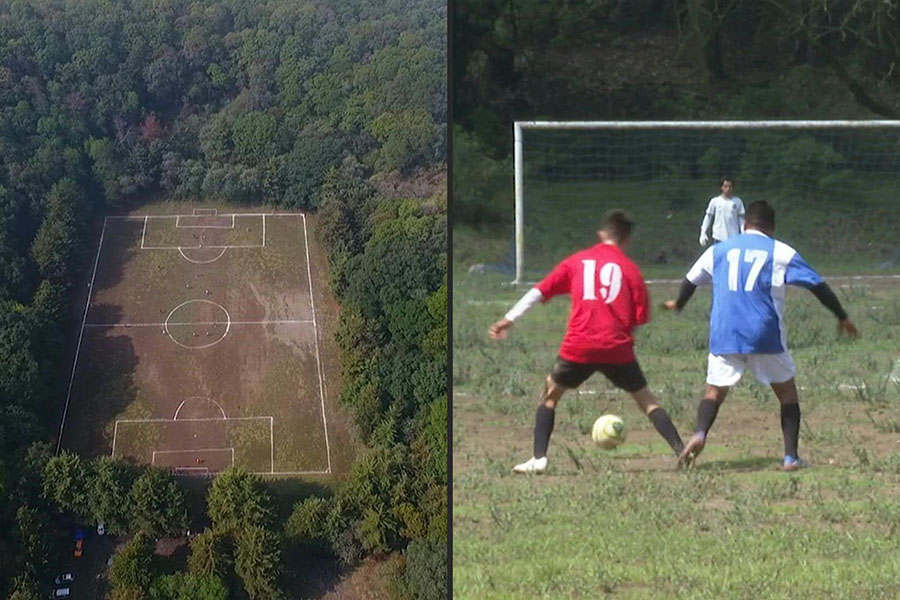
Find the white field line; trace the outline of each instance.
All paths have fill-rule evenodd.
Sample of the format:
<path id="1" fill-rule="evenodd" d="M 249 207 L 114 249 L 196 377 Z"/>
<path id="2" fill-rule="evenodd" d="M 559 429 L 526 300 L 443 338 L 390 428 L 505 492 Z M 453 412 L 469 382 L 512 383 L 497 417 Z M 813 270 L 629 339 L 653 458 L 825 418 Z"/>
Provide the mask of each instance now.
<path id="1" fill-rule="evenodd" d="M 248 421 L 266 419 L 270 426 L 270 472 L 253 472 L 259 475 L 280 476 L 327 475 L 332 472 L 331 463 L 330 446 L 324 402 L 325 387 L 318 341 L 318 332 L 313 293 L 307 229 L 305 213 L 287 212 L 271 212 L 269 213 L 231 213 L 232 219 L 236 217 L 263 217 L 263 245 L 205 246 L 207 248 L 253 248 L 266 247 L 266 230 L 265 217 L 300 216 L 303 220 L 305 254 L 307 259 L 307 271 L 310 295 L 310 305 L 313 315 L 312 320 L 274 320 L 252 321 L 232 321 L 231 325 L 306 324 L 312 323 L 314 328 L 318 380 L 320 385 L 320 400 L 326 444 L 327 466 L 326 470 L 274 471 L 274 416 L 260 416 L 178 419 L 177 422 Z M 76 365 L 84 329 L 88 327 L 163 327 L 166 323 L 86 323 L 87 311 L 89 307 L 106 224 L 108 219 L 143 219 L 141 249 L 200 249 L 204 246 L 188 247 L 176 246 L 156 247 L 144 245 L 145 235 L 149 219 L 170 219 L 174 217 L 195 215 L 110 215 L 104 218 L 104 229 L 102 233 L 92 276 L 91 289 L 85 309 L 75 361 Z M 147 419 L 116 419 L 111 454 L 115 457 L 119 423 L 172 423 L 175 419 L 149 418 Z M 219 322 L 187 322 L 183 323 L 169 323 L 170 326 L 181 325 L 215 325 Z M 70 397 L 75 370 L 74 364 L 69 386 Z M 57 446 L 58 453 L 65 419 L 65 412 L 60 430 L 60 441 Z M 223 449 L 192 450 L 192 452 L 225 450 Z M 154 451 L 154 453 L 167 453 L 180 451 Z M 65 405 L 68 407 L 69 396 Z M 183 470 L 191 470 L 190 466 Z"/>
<path id="2" fill-rule="evenodd" d="M 143 246 L 142 249 L 155 250 L 181 250 L 204 249 L 246 249 L 261 248 L 265 246 L 259 244 L 254 245 L 211 245 L 205 246 L 201 245 L 191 246 Z"/>
<path id="3" fill-rule="evenodd" d="M 226 324 L 226 321 L 196 321 L 194 322 L 169 322 L 168 324 L 164 322 L 142 323 L 86 323 L 84 327 L 121 327 L 125 328 L 136 327 L 161 327 L 166 325 L 171 326 L 208 325 L 213 325 Z M 230 321 L 231 325 L 259 325 L 282 324 L 313 324 L 314 320 L 266 320 L 264 321 Z"/>
<path id="4" fill-rule="evenodd" d="M 215 216 L 224 217 L 230 216 L 237 217 L 257 217 L 265 215 L 270 217 L 291 216 L 305 216 L 305 213 L 293 212 L 247 212 L 243 213 L 222 213 Z M 170 219 L 181 216 L 184 217 L 191 217 L 196 215 L 186 214 L 152 215 L 145 215 L 140 214 L 136 215 L 108 215 L 105 219 L 118 219 L 122 220 L 145 219 Z"/>
<path id="5" fill-rule="evenodd" d="M 213 208 L 193 208 L 193 216 L 217 216 L 217 209 Z"/>
<path id="6" fill-rule="evenodd" d="M 124 423 L 175 423 L 198 422 L 227 421 L 267 420 L 273 419 L 273 416 L 244 416 L 240 417 L 210 417 L 184 418 L 176 420 L 171 418 L 155 418 L 133 419 L 117 419 L 115 424 Z"/>
<path id="7" fill-rule="evenodd" d="M 105 232 L 107 222 L 104 218 L 104 222 L 95 260 L 87 297 L 83 313 L 83 317 L 76 348 L 66 399 L 59 429 L 56 453 L 60 452 L 62 438 L 75 377 L 76 370 L 85 327 L 86 320 L 94 289 L 94 284 Z"/>
<path id="8" fill-rule="evenodd" d="M 155 465 L 155 459 L 157 454 L 180 454 L 191 453 L 214 452 L 230 452 L 231 456 L 231 465 L 234 466 L 234 459 L 235 455 L 234 451 L 234 447 L 227 447 L 223 448 L 211 448 L 195 449 L 173 450 L 156 450 L 152 451 L 151 461 L 151 465 Z M 179 467 L 189 469 L 198 467 Z"/>
<path id="9" fill-rule="evenodd" d="M 174 423 L 197 422 L 206 422 L 239 421 L 262 420 L 272 420 L 273 416 L 247 416 L 245 417 L 205 418 L 200 418 L 174 419 L 153 418 L 139 419 L 118 419 L 115 421 L 113 442 L 112 444 L 111 455 L 115 456 L 118 428 L 120 423 Z"/>
<path id="10" fill-rule="evenodd" d="M 308 241 L 308 233 L 306 222 L 305 213 L 302 216 L 303 221 L 304 241 L 306 255 L 311 311 L 312 309 L 315 344 L 316 357 L 320 391 L 320 397 L 326 445 L 327 463 L 327 472 L 331 473 L 331 464 L 330 447 L 324 401 L 324 389 L 322 368 L 321 364 L 318 340 L 318 334 L 311 276 L 311 271 Z"/>
<path id="11" fill-rule="evenodd" d="M 222 419 L 227 419 L 225 412 L 221 405 L 216 401 L 211 398 L 198 396 L 198 397 L 187 398 L 180 403 L 175 412 L 173 416 L 172 420 L 177 421 L 178 419 L 178 415 L 184 404 L 191 400 L 198 400 L 202 399 L 215 404 L 218 408 L 222 415 Z"/>
<path id="12" fill-rule="evenodd" d="M 233 214 L 231 216 L 231 225 L 183 225 L 179 222 L 181 218 L 192 219 L 205 216 L 212 216 L 210 215 L 174 215 L 176 223 L 175 224 L 176 229 L 207 229 L 205 228 L 214 229 L 234 229 L 235 225 L 235 218 Z M 226 217 L 230 215 L 221 215 L 221 217 Z M 219 214 L 214 217 L 218 218 Z"/>

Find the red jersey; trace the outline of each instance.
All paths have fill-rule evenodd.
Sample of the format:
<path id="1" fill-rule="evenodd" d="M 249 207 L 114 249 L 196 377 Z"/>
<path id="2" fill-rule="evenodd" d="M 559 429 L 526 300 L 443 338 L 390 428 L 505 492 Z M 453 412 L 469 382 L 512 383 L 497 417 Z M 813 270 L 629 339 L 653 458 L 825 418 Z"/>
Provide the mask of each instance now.
<path id="1" fill-rule="evenodd" d="M 570 256 L 557 265 L 551 273 L 536 286 L 541 292 L 545 301 L 556 295 L 571 294 L 571 310 L 566 332 L 558 354 L 565 360 L 582 364 L 589 363 L 624 364 L 634 360 L 632 331 L 634 327 L 648 322 L 650 311 L 648 294 L 641 272 L 618 246 L 601 243 Z"/>

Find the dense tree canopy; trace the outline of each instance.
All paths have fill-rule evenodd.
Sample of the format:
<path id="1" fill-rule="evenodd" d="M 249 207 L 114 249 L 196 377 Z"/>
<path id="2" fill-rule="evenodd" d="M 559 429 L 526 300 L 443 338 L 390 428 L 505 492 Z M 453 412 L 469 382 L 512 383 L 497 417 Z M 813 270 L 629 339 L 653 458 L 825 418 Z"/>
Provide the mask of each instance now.
<path id="1" fill-rule="evenodd" d="M 447 485 L 439 454 L 447 448 L 434 429 L 441 423 L 431 404 L 446 391 L 441 340 L 446 340 L 446 316 L 438 309 L 445 270 L 445 199 L 407 199 L 375 189 L 379 180 L 410 181 L 442 169 L 446 139 L 446 6 L 439 0 L 313 0 L 254 3 L 237 0 L 0 0 L 0 530 L 0 551 L 13 558 L 0 566 L 0 594 L 25 598 L 46 592 L 30 575 L 40 570 L 41 538 L 23 537 L 25 524 L 40 532 L 48 522 L 106 524 L 111 535 L 137 535 L 116 572 L 113 595 L 120 597 L 178 597 L 217 598 L 238 579 L 252 598 L 279 593 L 283 556 L 253 553 L 281 535 L 282 525 L 259 481 L 228 474 L 210 493 L 209 512 L 218 529 L 195 539 L 188 575 L 157 576 L 148 566 L 145 532 L 152 535 L 183 534 L 189 523 L 186 491 L 164 471 L 132 467 L 111 459 L 87 460 L 64 452 L 54 457 L 45 442 L 55 432 L 72 358 L 65 337 L 82 305 L 85 275 L 100 218 L 159 196 L 192 201 L 217 200 L 312 211 L 322 208 L 323 237 L 334 247 L 332 268 L 340 299 L 348 305 L 344 338 L 368 340 L 357 351 L 342 343 L 347 371 L 378 378 L 371 390 L 356 398 L 362 380 L 353 380 L 343 398 L 363 426 L 360 438 L 386 443 L 402 473 L 357 468 L 362 473 L 392 479 L 373 487 L 385 523 L 360 512 L 365 486 L 348 484 L 335 509 L 327 499 L 329 519 L 342 525 L 317 537 L 318 550 L 333 551 L 331 540 L 345 537 L 362 551 L 399 550 L 428 527 L 409 527 L 410 511 L 394 515 L 394 496 L 438 522 L 446 516 L 446 502 L 426 501 Z M 394 278 L 401 289 L 383 294 L 374 290 Z M 258 528 L 238 539 L 239 524 Z M 27 544 L 28 552 L 13 550 L 13 544 Z"/>

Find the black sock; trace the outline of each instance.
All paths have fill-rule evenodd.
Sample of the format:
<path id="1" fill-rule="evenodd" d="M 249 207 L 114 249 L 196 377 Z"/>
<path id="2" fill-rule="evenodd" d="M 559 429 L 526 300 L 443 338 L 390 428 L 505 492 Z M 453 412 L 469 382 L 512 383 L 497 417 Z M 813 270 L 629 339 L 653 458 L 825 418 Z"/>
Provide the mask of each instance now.
<path id="1" fill-rule="evenodd" d="M 546 456 L 550 438 L 554 425 L 555 409 L 548 407 L 544 404 L 540 404 L 537 409 L 535 418 L 534 441 L 534 458 L 541 458 Z"/>
<path id="2" fill-rule="evenodd" d="M 659 433 L 669 444 L 677 456 L 684 448 L 683 442 L 677 430 L 665 410 L 660 407 L 650 412 L 648 416 L 655 428 Z"/>
<path id="3" fill-rule="evenodd" d="M 704 398 L 699 405 L 697 413 L 696 431 L 706 435 L 713 424 L 716 418 L 719 409 L 720 403 L 713 399 L 708 399 Z"/>
<path id="4" fill-rule="evenodd" d="M 783 430 L 785 454 L 797 458 L 798 456 L 798 442 L 801 413 L 799 403 L 781 404 L 781 425 Z"/>

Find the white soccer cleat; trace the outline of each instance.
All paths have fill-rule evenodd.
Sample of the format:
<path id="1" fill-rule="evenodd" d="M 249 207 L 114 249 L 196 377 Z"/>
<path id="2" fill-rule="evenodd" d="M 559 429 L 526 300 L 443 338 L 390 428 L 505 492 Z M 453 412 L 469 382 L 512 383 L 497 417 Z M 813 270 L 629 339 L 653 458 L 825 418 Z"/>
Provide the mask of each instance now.
<path id="1" fill-rule="evenodd" d="M 527 461 L 513 467 L 513 472 L 517 473 L 534 474 L 538 474 L 544 472 L 547 466 L 547 457 L 545 456 L 539 459 L 533 457 Z"/>

